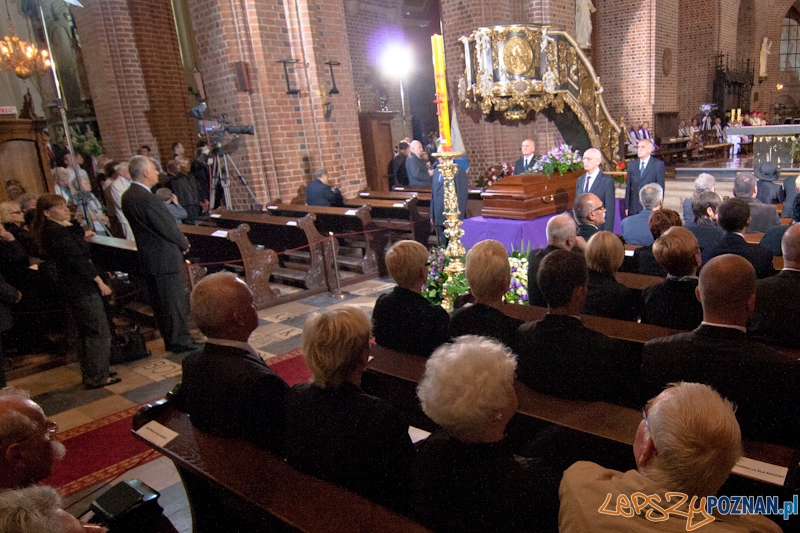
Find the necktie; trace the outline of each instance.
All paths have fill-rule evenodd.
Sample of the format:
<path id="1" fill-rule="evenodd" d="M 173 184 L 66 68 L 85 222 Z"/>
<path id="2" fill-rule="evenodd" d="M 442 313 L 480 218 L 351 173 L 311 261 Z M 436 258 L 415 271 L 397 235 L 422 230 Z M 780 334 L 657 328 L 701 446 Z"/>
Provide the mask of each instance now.
<path id="1" fill-rule="evenodd" d="M 529 168 L 530 162 L 530 158 L 525 158 L 524 165 L 524 166 L 526 169 Z"/>
<path id="2" fill-rule="evenodd" d="M 583 192 L 588 193 L 589 191 L 590 185 L 589 180 L 590 182 L 590 176 L 587 174 L 585 177 L 585 191 Z"/>
<path id="3" fill-rule="evenodd" d="M 645 165 L 644 161 L 640 161 L 640 176 L 643 172 L 645 167 Z"/>

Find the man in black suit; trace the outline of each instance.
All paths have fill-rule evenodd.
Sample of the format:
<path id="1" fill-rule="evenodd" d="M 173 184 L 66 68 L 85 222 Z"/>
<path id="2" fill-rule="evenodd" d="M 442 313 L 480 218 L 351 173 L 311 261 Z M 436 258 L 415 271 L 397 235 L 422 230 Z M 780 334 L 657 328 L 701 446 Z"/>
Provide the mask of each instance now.
<path id="1" fill-rule="evenodd" d="M 800 414 L 800 401 L 796 385 L 800 380 L 800 361 L 780 354 L 766 346 L 748 339 L 745 327 L 756 303 L 756 280 L 754 268 L 743 257 L 727 254 L 713 259 L 701 270 L 697 292 L 703 308 L 703 323 L 693 331 L 647 341 L 642 352 L 643 398 L 648 398 L 671 382 L 687 381 L 707 384 L 738 406 L 737 413 L 744 439 L 794 445 L 800 437 L 800 427 L 796 422 Z"/>
<path id="2" fill-rule="evenodd" d="M 553 217 L 547 222 L 546 233 L 548 243 L 547 247 L 530 251 L 529 258 L 528 277 L 529 305 L 542 307 L 546 307 L 547 303 L 536 282 L 540 264 L 543 259 L 552 252 L 559 249 L 570 251 L 577 250 L 573 253 L 582 254 L 576 247 L 578 243 L 576 222 L 568 215 L 562 214 Z"/>
<path id="3" fill-rule="evenodd" d="M 122 197 L 123 212 L 131 227 L 137 244 L 137 254 L 142 272 L 146 275 L 156 320 L 167 350 L 174 352 L 184 352 L 200 347 L 192 341 L 188 325 L 189 315 L 183 255 L 190 249 L 188 241 L 178 228 L 175 220 L 161 200 L 149 190 L 158 182 L 159 173 L 151 159 L 144 156 L 133 156 L 129 162 L 128 169 L 132 179 L 131 185 Z"/>
<path id="4" fill-rule="evenodd" d="M 542 259 L 536 280 L 547 303 L 548 312 L 543 319 L 522 325 L 512 341 L 512 349 L 518 356 L 517 377 L 533 390 L 574 400 L 602 400 L 626 403 L 635 402 L 638 364 L 620 342 L 585 327 L 579 318 L 588 295 L 587 272 L 583 258 L 564 250 L 556 250 Z"/>
<path id="5" fill-rule="evenodd" d="M 798 193 L 797 188 L 800 184 L 797 180 L 797 176 L 791 176 L 784 179 L 783 184 L 783 188 L 785 195 L 785 199 L 782 208 L 782 218 L 792 218 L 794 215 L 794 209 L 795 199 Z"/>
<path id="6" fill-rule="evenodd" d="M 718 224 L 725 232 L 719 244 L 702 252 L 703 266 L 714 257 L 725 254 L 735 254 L 743 257 L 751 263 L 755 270 L 758 278 L 765 278 L 774 275 L 775 271 L 772 264 L 772 253 L 767 249 L 755 244 L 747 243 L 744 237 L 744 232 L 751 220 L 750 207 L 743 199 L 733 198 L 723 201 L 718 210 Z"/>
<path id="7" fill-rule="evenodd" d="M 208 338 L 204 349 L 188 355 L 183 362 L 183 380 L 178 394 L 179 400 L 190 416 L 193 425 L 202 430 L 223 437 L 246 439 L 261 447 L 282 454 L 285 425 L 285 399 L 289 390 L 287 384 L 265 364 L 257 352 L 247 342 L 250 334 L 260 325 L 252 293 L 248 286 L 231 273 L 221 272 L 204 277 L 195 287 L 191 296 L 191 310 L 198 327 Z"/>
<path id="8" fill-rule="evenodd" d="M 765 204 L 782 204 L 786 198 L 786 193 L 782 185 L 775 182 L 779 179 L 777 164 L 769 160 L 754 168 L 754 173 L 758 179 L 757 185 L 758 191 L 756 198 L 761 202 Z"/>
<path id="9" fill-rule="evenodd" d="M 613 232 L 614 228 L 616 201 L 615 196 L 615 182 L 611 177 L 601 172 L 599 166 L 602 160 L 602 155 L 599 149 L 591 148 L 584 152 L 583 157 L 584 170 L 586 174 L 578 178 L 576 186 L 576 198 L 580 195 L 586 193 L 592 193 L 601 200 L 601 204 L 605 209 L 605 219 L 603 224 L 598 225 L 598 229 Z"/>
<path id="10" fill-rule="evenodd" d="M 329 175 L 325 168 L 317 170 L 313 174 L 312 181 L 308 184 L 306 192 L 306 204 L 310 206 L 341 207 L 344 205 L 342 195 L 338 188 L 334 186 L 334 181 Z"/>
<path id="11" fill-rule="evenodd" d="M 534 154 L 535 146 L 534 140 L 527 139 L 522 142 L 521 148 L 522 156 L 515 162 L 514 169 L 514 175 L 522 174 L 529 170 L 533 166 L 536 161 L 536 158 Z"/>
<path id="12" fill-rule="evenodd" d="M 396 185 L 405 186 L 409 184 L 405 163 L 410 151 L 409 144 L 402 140 L 398 145 L 398 153 L 390 162 L 388 171 L 389 179 L 389 189 Z"/>
<path id="13" fill-rule="evenodd" d="M 415 140 L 410 143 L 410 153 L 406 159 L 405 163 L 408 180 L 408 184 L 412 186 L 430 186 L 432 180 L 433 170 L 428 168 L 426 162 L 420 157 L 424 150 L 420 141 Z"/>
<path id="14" fill-rule="evenodd" d="M 643 139 L 638 142 L 637 149 L 638 157 L 629 163 L 626 185 L 625 205 L 626 209 L 626 216 L 630 216 L 639 213 L 642 209 L 639 202 L 639 190 L 645 185 L 649 183 L 658 183 L 663 190 L 665 183 L 665 169 L 663 161 L 650 157 L 653 150 L 652 140 L 647 139 Z"/>
<path id="15" fill-rule="evenodd" d="M 738 174 L 734 181 L 733 191 L 735 197 L 743 200 L 750 206 L 750 215 L 752 219 L 748 226 L 747 231 L 751 233 L 765 233 L 770 227 L 781 225 L 776 206 L 762 203 L 756 197 L 758 193 L 757 178 L 751 173 Z"/>
<path id="16" fill-rule="evenodd" d="M 573 215 L 578 225 L 578 231 L 577 235 L 587 241 L 604 226 L 607 211 L 599 197 L 591 193 L 585 193 L 577 196 L 573 204 Z"/>
<path id="17" fill-rule="evenodd" d="M 800 223 L 788 227 L 782 239 L 782 247 L 784 259 L 784 268 L 775 276 L 758 281 L 756 291 L 756 300 L 755 309 L 748 324 L 748 330 L 752 337 L 767 343 L 793 347 L 800 346 L 800 332 L 796 324 L 797 317 L 800 316 Z"/>

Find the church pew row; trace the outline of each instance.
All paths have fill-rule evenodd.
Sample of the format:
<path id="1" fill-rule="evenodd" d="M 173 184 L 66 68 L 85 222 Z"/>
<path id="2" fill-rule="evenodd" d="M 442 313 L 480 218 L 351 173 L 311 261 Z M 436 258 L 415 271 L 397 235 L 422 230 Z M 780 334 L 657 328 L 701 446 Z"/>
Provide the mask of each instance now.
<path id="1" fill-rule="evenodd" d="M 369 206 L 361 206 L 357 208 L 339 207 L 311 206 L 299 204 L 274 204 L 266 207 L 266 213 L 275 216 L 299 216 L 303 214 L 311 214 L 316 217 L 315 226 L 323 238 L 327 238 L 331 232 L 337 235 L 352 234 L 337 238 L 334 244 L 337 249 L 337 260 L 340 267 L 354 269 L 369 275 L 375 274 L 386 275 L 385 256 L 389 241 L 387 231 L 375 231 L 381 229 L 373 220 Z M 347 255 L 338 247 L 338 243 L 342 243 L 358 251 L 358 257 Z M 305 257 L 305 251 L 299 254 L 295 253 L 295 257 Z M 327 251 L 330 245 L 326 243 Z"/>
<path id="2" fill-rule="evenodd" d="M 365 199 L 361 198 L 345 199 L 345 207 L 360 207 L 364 205 L 370 206 L 372 218 L 378 226 L 388 228 L 392 234 L 399 238 L 407 238 L 409 232 L 412 239 L 426 246 L 431 235 L 432 226 L 429 216 L 423 216 L 418 206 L 418 198 L 415 196 L 402 200 Z"/>
<path id="3" fill-rule="evenodd" d="M 190 504 L 195 533 L 209 533 L 219 531 L 289 531 L 339 533 L 380 531 L 386 533 L 425 533 L 429 530 L 405 517 L 338 486 L 296 471 L 281 458 L 242 440 L 217 437 L 193 428 L 187 414 L 180 411 L 167 399 L 143 407 L 133 418 L 133 436 L 173 461 L 184 483 Z M 174 439 L 163 445 L 147 438 L 152 432 L 141 427 L 153 421 L 178 434 Z M 220 520 L 219 511 L 223 507 L 231 511 L 235 522 L 215 523 Z M 162 428 L 156 427 L 155 432 L 163 432 Z"/>
<path id="4" fill-rule="evenodd" d="M 470 188 L 468 192 L 467 209 L 466 218 L 480 216 L 483 208 L 483 199 L 481 195 L 484 189 L 478 188 Z M 421 195 L 431 195 L 431 186 L 394 186 L 391 191 L 404 192 L 415 192 Z"/>
<path id="5" fill-rule="evenodd" d="M 430 191 L 426 192 L 402 191 L 372 191 L 367 190 L 359 192 L 358 198 L 349 199 L 345 199 L 346 204 L 350 204 L 360 202 L 369 202 L 373 200 L 388 200 L 396 202 L 403 201 L 413 198 L 417 198 L 417 207 L 421 217 L 428 219 L 430 218 L 430 211 L 431 195 Z"/>
<path id="6" fill-rule="evenodd" d="M 632 457 L 631 447 L 642 418 L 641 410 L 605 402 L 593 402 L 569 400 L 536 392 L 518 381 L 514 384 L 518 399 L 517 418 L 532 421 L 541 429 L 542 423 L 558 429 L 563 429 L 580 438 L 586 438 L 600 442 L 605 441 L 618 450 L 620 445 Z M 415 406 L 416 413 L 410 413 L 412 422 L 428 430 L 435 430 L 435 424 L 423 414 L 415 395 L 416 386 L 424 375 L 426 359 L 421 357 L 372 345 L 370 361 L 362 383 L 364 390 L 372 394 L 384 397 L 408 413 L 411 406 Z M 738 480 L 739 485 L 743 484 L 757 491 L 785 491 L 786 496 L 790 496 L 797 487 L 798 476 L 797 450 L 773 444 L 756 442 L 744 442 L 744 457 L 788 469 L 785 484 L 780 487 L 756 479 Z M 643 333 L 635 333 L 626 337 L 639 337 L 642 341 L 647 335 Z M 735 472 L 738 477 L 749 478 L 743 473 Z M 597 324 L 587 324 L 592 330 Z"/>
<path id="7" fill-rule="evenodd" d="M 294 213 L 287 217 L 226 211 L 224 208 L 212 213 L 210 219 L 218 228 L 234 228 L 243 223 L 248 224 L 250 228 L 249 236 L 250 242 L 273 250 L 279 254 L 288 250 L 303 247 L 307 254 L 304 265 L 292 264 L 285 255 L 281 255 L 281 268 L 275 272 L 276 278 L 302 283 L 309 290 L 325 289 L 332 281 L 332 260 L 323 237 L 315 227 L 315 215 Z"/>

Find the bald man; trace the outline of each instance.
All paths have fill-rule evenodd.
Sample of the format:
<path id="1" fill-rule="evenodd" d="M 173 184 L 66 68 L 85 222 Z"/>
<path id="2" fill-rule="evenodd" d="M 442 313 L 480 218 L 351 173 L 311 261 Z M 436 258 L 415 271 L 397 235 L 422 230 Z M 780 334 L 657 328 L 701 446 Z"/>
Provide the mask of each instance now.
<path id="1" fill-rule="evenodd" d="M 748 325 L 751 336 L 767 343 L 793 347 L 800 347 L 800 330 L 797 326 L 797 317 L 800 317 L 800 224 L 794 224 L 787 229 L 782 238 L 781 247 L 784 258 L 784 268 L 775 276 L 757 281 L 755 309 Z"/>
<path id="2" fill-rule="evenodd" d="M 536 158 L 534 154 L 535 144 L 533 140 L 529 139 L 526 139 L 522 142 L 521 147 L 522 157 L 515 162 L 514 169 L 514 174 L 522 174 L 531 168 L 536 161 Z"/>
<path id="3" fill-rule="evenodd" d="M 594 194 L 590 193 L 586 193 L 578 195 L 573 204 L 573 215 L 578 225 L 578 235 L 587 241 L 604 226 L 606 219 L 606 210 L 600 198 Z"/>
<path id="4" fill-rule="evenodd" d="M 421 157 L 424 150 L 420 141 L 414 139 L 409 146 L 410 152 L 405 162 L 409 186 L 431 186 L 432 182 L 433 170 L 428 168 L 426 163 Z"/>
<path id="5" fill-rule="evenodd" d="M 800 362 L 795 358 L 781 355 L 765 345 L 749 340 L 746 334 L 746 325 L 756 303 L 756 275 L 753 266 L 742 256 L 726 254 L 711 259 L 701 270 L 696 294 L 703 308 L 703 320 L 698 328 L 693 331 L 647 341 L 642 352 L 642 398 L 652 397 L 671 382 L 688 381 L 708 384 L 738 406 L 737 415 L 745 439 L 795 446 L 800 436 L 800 426 L 796 422 L 800 416 L 800 391 L 795 385 L 800 382 Z"/>
<path id="6" fill-rule="evenodd" d="M 529 267 L 528 271 L 529 287 L 529 300 L 531 306 L 547 307 L 547 303 L 535 281 L 541 261 L 549 254 L 558 249 L 574 252 L 583 255 L 578 248 L 577 226 L 575 220 L 566 213 L 552 217 L 547 223 L 546 230 L 548 245 L 544 248 L 532 250 L 529 256 Z"/>
<path id="7" fill-rule="evenodd" d="M 59 428 L 56 424 L 48 420 L 40 406 L 29 398 L 27 391 L 6 387 L 0 390 L 0 490 L 23 488 L 37 483 L 51 475 L 53 463 L 62 459 L 66 451 L 64 445 L 54 440 Z"/>
<path id="8" fill-rule="evenodd" d="M 605 213 L 604 222 L 597 229 L 613 232 L 616 211 L 615 184 L 614 179 L 600 171 L 600 165 L 602 161 L 602 155 L 599 149 L 591 148 L 584 152 L 583 157 L 583 162 L 585 174 L 578 178 L 576 186 L 576 199 L 580 194 L 591 193 L 598 197 L 605 208 Z"/>

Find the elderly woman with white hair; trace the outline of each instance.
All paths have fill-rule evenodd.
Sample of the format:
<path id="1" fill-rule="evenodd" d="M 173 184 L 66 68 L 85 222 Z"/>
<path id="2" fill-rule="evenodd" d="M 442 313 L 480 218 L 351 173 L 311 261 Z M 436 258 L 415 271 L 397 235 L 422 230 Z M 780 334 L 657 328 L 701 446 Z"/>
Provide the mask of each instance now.
<path id="1" fill-rule="evenodd" d="M 694 183 L 695 191 L 693 197 L 684 199 L 682 203 L 682 214 L 684 225 L 695 222 L 695 216 L 692 205 L 693 199 L 702 193 L 707 192 L 715 192 L 715 180 L 714 176 L 708 173 L 700 173 Z"/>
<path id="2" fill-rule="evenodd" d="M 313 375 L 312 382 L 295 385 L 287 398 L 286 410 L 286 439 L 287 461 L 298 470 L 338 484 L 367 498 L 400 511 L 407 507 L 409 471 L 414 451 L 408 432 L 408 424 L 403 421 L 399 411 L 386 401 L 366 394 L 360 388 L 362 374 L 368 362 L 371 325 L 367 315 L 355 306 L 344 306 L 340 308 L 320 310 L 306 321 L 303 330 L 302 353 Z"/>
<path id="3" fill-rule="evenodd" d="M 84 524 L 64 510 L 61 498 L 53 488 L 48 486 L 33 486 L 27 488 L 0 493 L 0 532 L 9 533 L 99 533 L 108 531 L 107 528 L 96 525 Z"/>
<path id="4" fill-rule="evenodd" d="M 558 511 L 557 487 L 560 477 L 538 460 L 516 456 L 504 440 L 506 426 L 516 412 L 517 400 L 514 385 L 516 359 L 511 351 L 496 341 L 484 337 L 464 336 L 437 349 L 427 362 L 425 374 L 418 387 L 418 395 L 424 412 L 442 428 L 420 445 L 412 472 L 412 509 L 414 518 L 435 531 L 460 532 L 514 532 L 555 530 Z"/>
<path id="5" fill-rule="evenodd" d="M 488 239 L 478 243 L 470 249 L 465 262 L 466 275 L 472 295 L 477 299 L 473 305 L 460 308 L 454 311 L 451 318 L 449 333 L 451 337 L 466 335 L 480 335 L 494 338 L 507 345 L 511 337 L 524 322 L 504 314 L 500 309 L 505 293 L 509 290 L 511 271 L 505 246 L 497 240 Z"/>

